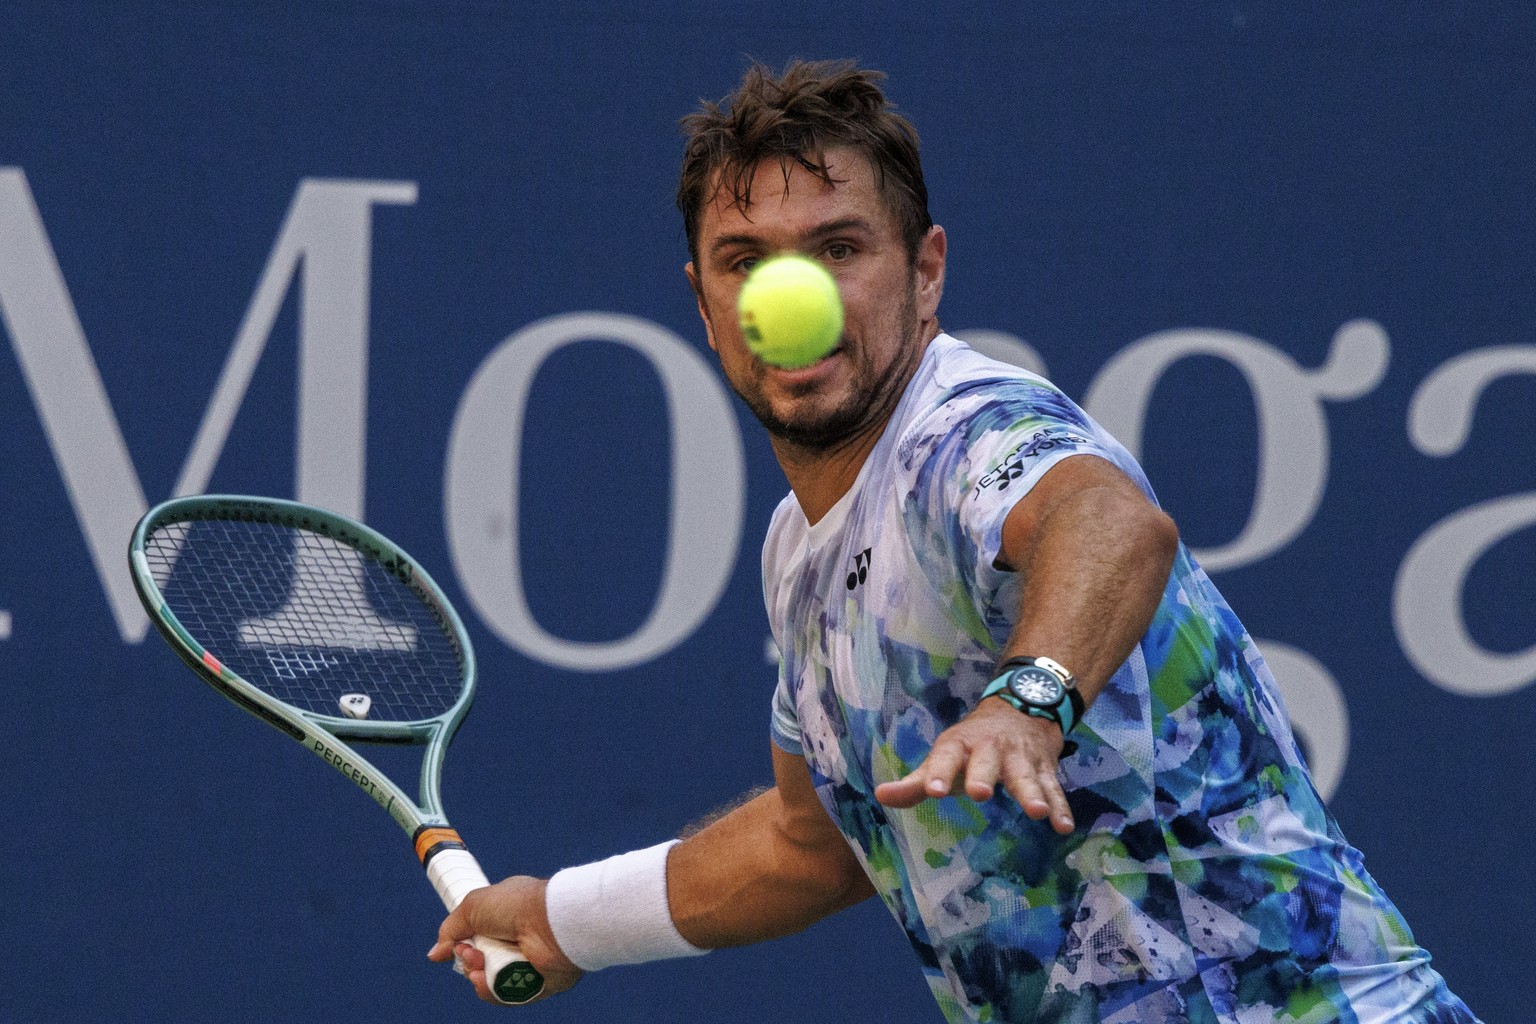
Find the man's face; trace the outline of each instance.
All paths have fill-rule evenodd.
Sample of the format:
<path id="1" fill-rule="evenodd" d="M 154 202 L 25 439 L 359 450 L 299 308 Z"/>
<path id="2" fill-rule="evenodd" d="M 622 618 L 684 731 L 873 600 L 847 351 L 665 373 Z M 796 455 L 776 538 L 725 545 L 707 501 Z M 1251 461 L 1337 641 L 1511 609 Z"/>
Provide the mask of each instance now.
<path id="1" fill-rule="evenodd" d="M 757 166 L 752 183 L 752 204 L 744 211 L 732 205 L 729 193 L 720 189 L 703 210 L 698 229 L 698 261 L 687 266 L 712 347 L 718 354 L 726 378 L 776 440 L 812 452 L 824 452 L 885 423 L 920 360 L 925 343 L 937 333 L 936 309 L 942 288 L 945 240 L 942 229 L 933 228 L 922 242 L 915 262 L 910 260 L 895 217 L 880 193 L 871 162 L 855 150 L 838 148 L 824 154 L 833 185 L 795 163 L 771 159 Z M 835 277 L 845 305 L 845 324 L 841 341 L 830 355 L 810 367 L 790 371 L 761 362 L 747 348 L 738 323 L 736 298 L 749 269 L 764 257 L 793 250 L 815 258 Z"/>

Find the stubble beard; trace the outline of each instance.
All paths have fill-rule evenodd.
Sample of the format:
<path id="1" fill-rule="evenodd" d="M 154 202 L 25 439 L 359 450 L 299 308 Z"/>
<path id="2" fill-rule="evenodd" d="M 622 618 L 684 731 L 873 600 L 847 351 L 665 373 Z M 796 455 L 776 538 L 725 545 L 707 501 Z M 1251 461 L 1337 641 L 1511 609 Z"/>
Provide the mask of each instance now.
<path id="1" fill-rule="evenodd" d="M 845 336 L 841 355 L 850 361 L 850 376 L 844 398 L 832 408 L 814 415 L 779 416 L 760 387 L 745 390 L 732 382 L 732 386 L 772 438 L 811 454 L 826 453 L 884 423 L 894 411 L 920 359 L 921 349 L 917 344 L 917 323 L 915 294 L 909 289 L 904 299 L 897 329 L 904 338 L 901 350 L 889 366 L 882 368 L 873 365 L 869 348 Z"/>

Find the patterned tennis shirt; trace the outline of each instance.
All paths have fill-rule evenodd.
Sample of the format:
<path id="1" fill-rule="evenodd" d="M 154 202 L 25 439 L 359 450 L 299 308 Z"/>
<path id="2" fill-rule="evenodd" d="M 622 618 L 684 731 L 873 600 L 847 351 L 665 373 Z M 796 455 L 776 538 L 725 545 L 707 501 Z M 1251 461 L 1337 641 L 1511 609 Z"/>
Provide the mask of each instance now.
<path id="1" fill-rule="evenodd" d="M 1211 581 L 1181 546 L 1153 623 L 1072 733 L 1080 748 L 1060 768 L 1078 829 L 1066 838 L 1028 817 L 1003 790 L 984 804 L 953 796 L 901 811 L 878 804 L 873 789 L 916 768 L 938 734 L 974 708 L 1017 616 L 1021 582 L 995 565 L 1007 512 L 1057 461 L 1079 454 L 1109 459 L 1152 497 L 1146 478 L 1128 452 L 1050 384 L 942 335 L 931 344 L 898 409 L 847 496 L 812 526 L 791 494 L 776 510 L 764 547 L 765 600 L 782 660 L 770 726 L 775 744 L 806 759 L 820 798 L 908 937 L 949 1022 L 1102 1022 L 1106 1024 L 1329 1022 L 1444 1024 L 1476 1020 L 1429 966 L 1429 958 L 1343 836 L 1312 785 L 1272 678 L 1259 653 Z"/>

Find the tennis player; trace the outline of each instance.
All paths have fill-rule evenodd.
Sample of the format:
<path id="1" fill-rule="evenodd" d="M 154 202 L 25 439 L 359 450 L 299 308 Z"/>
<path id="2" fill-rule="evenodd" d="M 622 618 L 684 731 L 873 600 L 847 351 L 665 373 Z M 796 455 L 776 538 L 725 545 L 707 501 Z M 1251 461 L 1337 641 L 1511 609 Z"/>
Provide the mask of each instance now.
<path id="1" fill-rule="evenodd" d="M 763 424 L 792 490 L 774 514 L 762 553 L 766 606 L 783 661 L 770 715 L 775 785 L 687 838 L 559 872 L 549 881 L 518 877 L 472 894 L 443 924 L 431 957 L 443 961 L 477 932 L 517 944 L 557 992 L 604 966 L 692 955 L 791 933 L 876 894 L 905 929 L 945 1018 L 952 1022 L 1333 1022 L 1444 1024 L 1473 1021 L 1336 825 L 1312 785 L 1269 671 L 1238 619 L 1184 547 L 1132 456 L 1046 380 L 984 358 L 940 330 L 947 236 L 930 220 L 915 131 L 886 104 L 876 73 L 846 64 L 792 64 L 780 75 L 754 66 L 734 94 L 689 116 L 679 197 L 692 257 L 686 272 L 725 376 Z M 773 369 L 748 353 L 736 321 L 735 296 L 753 263 L 782 250 L 812 254 L 834 274 L 846 303 L 846 331 L 838 349 L 808 370 Z M 476 990 L 489 999 L 482 970 L 470 971 Z"/>

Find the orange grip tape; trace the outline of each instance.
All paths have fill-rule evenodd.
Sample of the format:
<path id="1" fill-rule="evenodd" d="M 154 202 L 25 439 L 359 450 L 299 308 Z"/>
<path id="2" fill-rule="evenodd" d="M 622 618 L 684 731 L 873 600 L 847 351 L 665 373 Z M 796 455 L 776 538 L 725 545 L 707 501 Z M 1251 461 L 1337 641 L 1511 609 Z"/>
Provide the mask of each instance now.
<path id="1" fill-rule="evenodd" d="M 432 827 L 419 830 L 415 837 L 415 849 L 418 857 L 424 865 L 430 853 L 438 846 L 446 843 L 450 843 L 462 848 L 464 844 L 459 834 L 454 829 L 445 827 Z"/>

